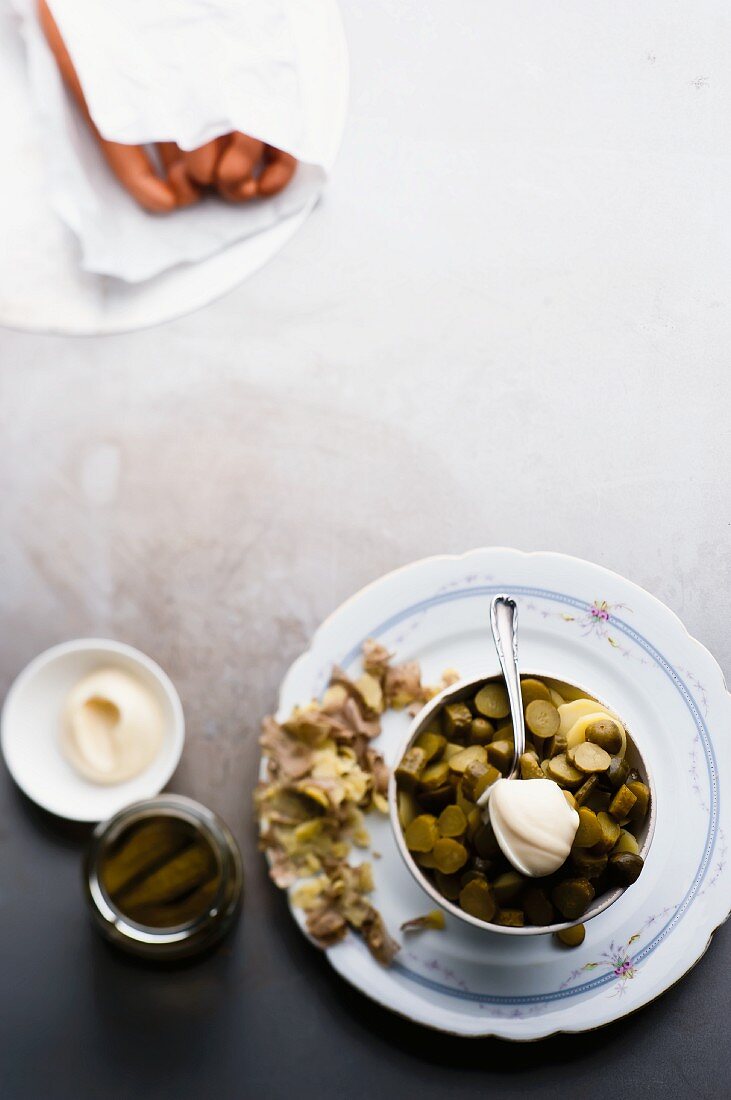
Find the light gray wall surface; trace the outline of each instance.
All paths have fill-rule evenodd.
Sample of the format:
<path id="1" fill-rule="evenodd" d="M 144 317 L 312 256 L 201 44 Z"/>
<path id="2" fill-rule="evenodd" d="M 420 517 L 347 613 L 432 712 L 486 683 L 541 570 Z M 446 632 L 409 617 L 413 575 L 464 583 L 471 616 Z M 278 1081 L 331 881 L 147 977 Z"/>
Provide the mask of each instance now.
<path id="1" fill-rule="evenodd" d="M 274 706 L 280 678 L 323 617 L 362 584 L 414 558 L 490 543 L 567 552 L 620 571 L 667 603 L 730 673 L 729 388 L 729 16 L 724 4 L 491 3 L 343 0 L 352 60 L 351 116 L 340 161 L 325 199 L 293 242 L 256 277 L 211 307 L 165 327 L 112 338 L 64 339 L 0 331 L 0 688 L 35 654 L 57 640 L 98 633 L 131 642 L 157 658 L 178 684 L 188 718 L 189 741 L 173 786 L 222 811 L 244 846 L 249 888 L 242 925 L 227 947 L 204 965 L 166 975 L 132 966 L 108 952 L 86 929 L 76 875 L 81 840 L 38 814 L 0 777 L 0 935 L 3 978 L 0 1074 L 6 1097 L 369 1096 L 566 1095 L 567 1083 L 593 1097 L 724 1094 L 731 943 L 727 928 L 695 971 L 659 1002 L 627 1022 L 583 1038 L 551 1040 L 528 1048 L 437 1039 L 387 1015 L 341 985 L 299 935 L 265 877 L 249 821 L 260 717 Z"/>

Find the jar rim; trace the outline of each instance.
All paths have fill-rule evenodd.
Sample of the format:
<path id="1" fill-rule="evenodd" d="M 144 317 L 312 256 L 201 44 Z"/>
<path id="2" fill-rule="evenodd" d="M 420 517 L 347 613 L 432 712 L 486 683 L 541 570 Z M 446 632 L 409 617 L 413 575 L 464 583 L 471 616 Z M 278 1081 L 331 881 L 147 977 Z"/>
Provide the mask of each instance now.
<path id="1" fill-rule="evenodd" d="M 243 875 L 240 852 L 233 836 L 223 821 L 211 810 L 187 796 L 166 793 L 128 805 L 94 829 L 85 861 L 84 874 L 86 896 L 95 922 L 108 939 L 136 953 L 166 955 L 191 953 L 202 949 L 226 931 L 237 912 L 242 889 Z M 219 881 L 215 896 L 201 914 L 187 922 L 159 928 L 134 921 L 115 904 L 102 882 L 99 872 L 100 862 L 106 848 L 137 822 L 150 818 L 176 818 L 187 823 L 203 836 L 216 859 Z"/>

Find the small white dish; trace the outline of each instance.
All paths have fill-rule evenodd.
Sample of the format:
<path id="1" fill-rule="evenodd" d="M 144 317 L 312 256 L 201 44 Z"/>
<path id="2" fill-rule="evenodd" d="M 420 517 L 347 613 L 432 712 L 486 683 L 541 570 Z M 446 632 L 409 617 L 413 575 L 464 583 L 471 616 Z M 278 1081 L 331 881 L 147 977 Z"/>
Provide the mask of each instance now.
<path id="1" fill-rule="evenodd" d="M 42 653 L 26 666 L 12 685 L 5 700 L 0 721 L 0 743 L 7 766 L 14 780 L 29 798 L 44 809 L 60 817 L 76 821 L 93 822 L 104 820 L 132 802 L 157 795 L 168 782 L 178 764 L 184 743 L 185 727 L 181 701 L 171 679 L 154 661 L 133 647 L 106 639 L 78 639 L 55 646 Z M 79 680 L 90 673 L 105 667 L 118 668 L 133 674 L 153 692 L 163 711 L 164 731 L 161 749 L 151 764 L 140 774 L 127 781 L 109 786 L 95 784 L 80 776 L 63 755 L 60 745 L 60 717 L 66 696 Z"/>

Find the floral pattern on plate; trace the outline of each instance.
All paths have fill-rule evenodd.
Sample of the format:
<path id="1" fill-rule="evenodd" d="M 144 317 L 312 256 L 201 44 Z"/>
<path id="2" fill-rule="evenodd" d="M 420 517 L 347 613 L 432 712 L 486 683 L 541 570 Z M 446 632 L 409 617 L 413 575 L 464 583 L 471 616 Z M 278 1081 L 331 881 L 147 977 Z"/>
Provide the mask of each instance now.
<path id="1" fill-rule="evenodd" d="M 574 1031 L 599 1026 L 647 1002 L 671 985 L 700 957 L 714 929 L 728 916 L 729 877 L 718 773 L 729 768 L 729 740 L 716 735 L 731 719 L 731 705 L 720 671 L 709 653 L 688 635 L 674 614 L 643 590 L 596 565 L 554 554 L 529 554 L 498 548 L 474 551 L 462 557 L 427 559 L 385 576 L 349 600 L 322 625 L 308 651 L 294 664 L 282 687 L 281 712 L 319 693 L 333 663 L 356 670 L 363 639 L 374 636 L 396 652 L 399 660 L 420 659 L 428 682 L 450 665 L 466 677 L 497 672 L 497 658 L 491 655 L 487 614 L 492 594 L 506 590 L 520 600 L 522 669 L 582 683 L 614 706 L 649 753 L 658 796 L 658 826 L 644 875 L 615 905 L 587 925 L 587 940 L 572 955 L 545 936 L 505 944 L 507 937 L 448 924 L 445 932 L 421 933 L 418 943 L 404 948 L 389 971 L 378 966 L 354 937 L 327 952 L 331 963 L 345 978 L 387 1007 L 435 1028 L 466 1035 L 495 1034 L 514 1039 L 532 1039 L 561 1030 Z M 386 822 L 376 821 L 372 828 L 374 846 L 383 856 L 375 863 L 376 903 L 392 929 L 424 909 L 424 897 L 403 866 Z M 386 756 L 402 737 L 404 716 L 393 715 L 385 723 L 379 746 Z M 682 830 L 668 793 L 684 799 Z M 671 882 L 665 866 L 672 855 L 675 870 Z M 672 752 L 668 752 L 668 730 L 673 734 Z M 693 921 L 683 920 L 692 907 Z"/>

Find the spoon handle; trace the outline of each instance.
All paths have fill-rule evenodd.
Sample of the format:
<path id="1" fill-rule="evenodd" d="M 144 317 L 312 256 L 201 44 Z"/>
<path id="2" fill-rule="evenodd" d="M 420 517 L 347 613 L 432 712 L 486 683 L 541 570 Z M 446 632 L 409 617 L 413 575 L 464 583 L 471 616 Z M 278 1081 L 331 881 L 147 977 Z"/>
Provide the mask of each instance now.
<path id="1" fill-rule="evenodd" d="M 518 609 L 515 600 L 507 595 L 501 594 L 494 597 L 491 604 L 491 628 L 507 689 L 514 732 L 514 756 L 508 778 L 513 778 L 518 769 L 518 760 L 525 750 L 525 727 L 518 664 L 518 653 L 517 630 Z"/>

